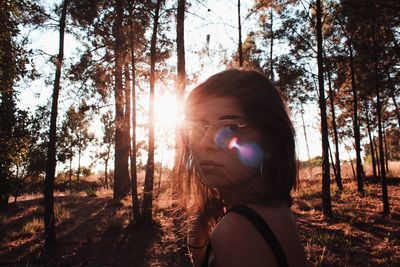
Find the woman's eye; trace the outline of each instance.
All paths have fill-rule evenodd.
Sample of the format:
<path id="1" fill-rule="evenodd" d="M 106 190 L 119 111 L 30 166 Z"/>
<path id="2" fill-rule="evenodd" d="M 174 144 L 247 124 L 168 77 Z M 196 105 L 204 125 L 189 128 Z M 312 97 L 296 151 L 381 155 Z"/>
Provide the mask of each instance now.
<path id="1" fill-rule="evenodd" d="M 226 125 L 225 123 L 224 128 L 227 128 L 231 130 L 232 131 L 237 131 L 238 129 L 237 124 L 231 123 L 227 124 Z"/>

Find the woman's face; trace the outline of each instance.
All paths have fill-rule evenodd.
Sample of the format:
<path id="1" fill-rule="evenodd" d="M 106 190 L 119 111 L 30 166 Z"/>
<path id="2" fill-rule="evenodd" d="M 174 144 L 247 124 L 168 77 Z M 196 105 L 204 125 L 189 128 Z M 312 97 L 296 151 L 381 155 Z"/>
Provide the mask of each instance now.
<path id="1" fill-rule="evenodd" d="M 188 136 L 194 160 L 195 167 L 199 171 L 204 184 L 210 187 L 221 189 L 234 188 L 245 188 L 260 177 L 260 166 L 264 156 L 262 146 L 262 135 L 260 131 L 249 124 L 237 100 L 231 97 L 209 97 L 194 106 L 189 107 L 187 119 Z"/>

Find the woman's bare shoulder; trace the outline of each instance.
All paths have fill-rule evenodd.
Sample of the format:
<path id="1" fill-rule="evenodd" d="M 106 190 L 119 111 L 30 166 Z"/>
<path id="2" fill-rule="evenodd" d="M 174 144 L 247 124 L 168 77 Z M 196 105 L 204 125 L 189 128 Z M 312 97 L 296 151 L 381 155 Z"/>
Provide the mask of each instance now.
<path id="1" fill-rule="evenodd" d="M 228 212 L 216 226 L 211 235 L 211 242 L 217 266 L 265 266 L 267 262 L 269 267 L 278 265 L 270 247 L 252 223 L 248 219 L 237 213 L 233 212 Z M 305 257 L 304 250 L 289 208 L 285 207 L 259 207 L 251 205 L 249 206 L 256 211 L 271 228 L 281 244 L 287 257 L 290 266 L 294 263 L 305 262 Z"/>
<path id="2" fill-rule="evenodd" d="M 236 213 L 230 212 L 224 216 L 214 229 L 211 235 L 211 241 L 215 262 L 215 266 L 256 266 L 264 266 L 266 262 L 271 266 L 275 266 L 276 262 L 272 252 L 253 225 L 244 217 Z"/>

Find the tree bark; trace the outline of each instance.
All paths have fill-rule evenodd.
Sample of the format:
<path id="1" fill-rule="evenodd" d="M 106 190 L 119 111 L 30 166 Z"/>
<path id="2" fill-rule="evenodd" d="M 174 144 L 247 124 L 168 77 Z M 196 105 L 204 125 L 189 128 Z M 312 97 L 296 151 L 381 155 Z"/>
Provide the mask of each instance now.
<path id="1" fill-rule="evenodd" d="M 372 136 L 370 121 L 369 116 L 368 107 L 366 101 L 365 103 L 365 112 L 367 127 L 368 134 L 370 145 L 370 149 L 372 164 L 373 173 L 374 181 L 377 181 L 378 179 L 376 168 L 376 162 L 375 153 L 374 144 Z"/>
<path id="2" fill-rule="evenodd" d="M 157 35 L 159 15 L 160 8 L 161 4 L 161 0 L 157 0 L 155 8 L 155 12 L 153 24 L 153 31 L 151 39 L 150 58 L 150 86 L 149 121 L 149 145 L 148 158 L 146 167 L 146 171 L 143 194 L 143 221 L 145 225 L 150 226 L 152 225 L 152 204 L 153 200 L 154 178 L 154 99 L 155 77 L 156 50 Z"/>
<path id="3" fill-rule="evenodd" d="M 386 134 L 386 130 L 384 126 L 383 133 L 384 148 L 385 156 L 385 163 L 386 173 L 389 173 L 388 158 L 387 141 Z"/>
<path id="4" fill-rule="evenodd" d="M 357 180 L 357 184 L 358 192 L 362 195 L 364 195 L 363 180 L 363 170 L 361 158 L 360 132 L 358 120 L 358 98 L 357 94 L 355 77 L 354 66 L 354 61 L 352 43 L 352 38 L 347 40 L 348 42 L 349 55 L 350 65 L 351 79 L 353 98 L 353 113 L 354 117 L 353 120 L 354 134 L 356 153 L 356 166 Z"/>
<path id="5" fill-rule="evenodd" d="M 273 44 L 274 40 L 273 23 L 273 9 L 271 6 L 270 11 L 270 35 L 271 33 L 270 42 L 270 75 L 271 81 L 274 81 L 274 77 L 273 54 Z"/>
<path id="6" fill-rule="evenodd" d="M 105 188 L 109 189 L 107 188 L 109 188 L 108 183 L 108 155 L 107 158 L 105 161 Z"/>
<path id="7" fill-rule="evenodd" d="M 323 62 L 323 50 L 322 27 L 321 0 L 316 0 L 317 18 L 316 28 L 317 34 L 317 54 L 318 74 L 319 96 L 319 103 L 321 115 L 321 123 L 322 145 L 322 156 L 323 160 L 322 169 L 322 202 L 324 215 L 327 217 L 331 217 L 332 215 L 331 201 L 330 190 L 330 181 L 329 150 L 328 129 L 327 124 L 326 103 L 324 87 Z"/>
<path id="8" fill-rule="evenodd" d="M 335 177 L 337 186 L 339 191 L 342 191 L 343 189 L 342 179 L 341 174 L 341 168 L 339 150 L 338 132 L 337 131 L 336 116 L 334 104 L 334 100 L 333 98 L 334 96 L 331 83 L 331 78 L 330 65 L 328 61 L 327 64 L 327 72 L 328 82 L 329 94 L 331 110 L 334 135 L 335 153 L 335 159 L 336 165 L 334 165 L 335 169 Z"/>
<path id="9" fill-rule="evenodd" d="M 14 91 L 13 87 L 16 76 L 14 75 L 17 58 L 15 57 L 15 53 L 11 52 L 15 50 L 13 43 L 13 34 L 11 29 L 18 26 L 10 26 L 13 24 L 11 19 L 12 13 L 10 10 L 11 6 L 9 1 L 0 1 L 0 23 L 3 27 L 1 30 L 1 39 L 0 43 L 1 47 L 0 60 L 0 134 L 1 134 L 0 138 L 8 139 L 12 136 L 13 128 L 16 119 L 15 115 L 16 109 L 16 105 L 14 97 Z M 7 205 L 10 197 L 10 182 L 8 178 L 11 174 L 12 163 L 12 159 L 7 152 L 11 150 L 12 146 L 7 142 L 0 142 L 1 163 L 0 166 L 0 206 Z"/>
<path id="10" fill-rule="evenodd" d="M 185 7 L 185 0 L 178 0 L 177 19 L 177 57 L 178 87 L 178 91 L 179 101 L 183 100 L 186 84 L 185 58 L 184 32 Z"/>
<path id="11" fill-rule="evenodd" d="M 123 94 L 122 73 L 123 61 L 124 57 L 123 54 L 124 48 L 122 22 L 123 18 L 123 0 L 116 0 L 115 5 L 115 10 L 116 16 L 113 28 L 113 33 L 115 40 L 114 52 L 115 56 L 115 68 L 114 72 L 115 84 L 115 150 L 114 173 L 114 191 L 113 198 L 117 200 L 122 199 L 129 191 L 129 185 L 130 183 L 129 178 L 128 163 L 129 147 L 124 139 L 126 136 L 125 132 L 126 128 L 124 114 L 124 103 Z"/>
<path id="12" fill-rule="evenodd" d="M 381 180 L 381 170 L 380 163 L 379 146 L 379 140 L 373 140 L 375 148 L 376 148 L 375 151 L 376 154 L 375 155 L 377 163 L 377 166 L 378 176 Z"/>
<path id="13" fill-rule="evenodd" d="M 185 57 L 184 32 L 184 28 L 185 10 L 186 0 L 178 0 L 177 19 L 177 35 L 176 39 L 177 45 L 177 101 L 178 108 L 177 113 L 177 118 L 180 118 L 183 112 L 183 104 L 186 85 Z M 182 150 L 182 142 L 181 138 L 179 134 L 179 127 L 177 123 L 175 130 L 175 166 L 179 165 L 179 159 L 181 158 Z M 178 174 L 173 175 L 173 194 L 179 194 L 178 190 Z"/>
<path id="14" fill-rule="evenodd" d="M 72 192 L 72 157 L 70 157 L 69 162 L 69 190 L 71 194 Z"/>
<path id="15" fill-rule="evenodd" d="M 159 165 L 159 176 L 157 188 L 157 195 L 160 194 L 161 190 L 161 184 L 162 176 L 163 160 L 164 151 L 162 151 L 160 164 Z"/>
<path id="16" fill-rule="evenodd" d="M 238 45 L 239 63 L 239 67 L 242 67 L 243 65 L 243 58 L 242 41 L 242 36 L 241 19 L 241 14 L 240 16 L 241 6 L 240 0 L 238 0 L 238 30 L 239 36 Z"/>
<path id="17" fill-rule="evenodd" d="M 130 160 L 131 182 L 132 207 L 133 217 L 136 226 L 141 225 L 142 221 L 138 196 L 137 187 L 137 173 L 136 160 L 137 156 L 136 139 L 136 80 L 136 74 L 135 49 L 134 45 L 135 39 L 134 27 L 133 12 L 132 2 L 129 2 L 130 26 L 130 51 L 132 72 L 131 73 L 132 79 L 131 77 L 132 85 L 131 89 L 132 111 L 132 132 L 131 141 Z"/>
<path id="18" fill-rule="evenodd" d="M 78 141 L 79 139 L 78 143 L 79 141 L 78 150 L 78 161 L 77 176 L 77 183 L 78 185 L 80 181 L 81 165 L 80 166 L 81 159 L 81 146 L 80 142 L 81 142 L 79 138 Z"/>
<path id="19" fill-rule="evenodd" d="M 334 159 L 332 155 L 332 152 L 330 146 L 329 147 L 329 154 L 331 162 L 331 163 L 333 170 L 335 178 L 336 181 L 337 179 L 337 175 L 335 165 Z M 339 191 L 341 191 L 340 188 Z"/>
<path id="20" fill-rule="evenodd" d="M 308 140 L 306 132 L 306 129 L 304 119 L 304 113 L 303 104 L 304 103 L 300 102 L 301 106 L 301 116 L 302 122 L 303 132 L 305 139 L 307 152 L 308 160 L 309 173 L 310 179 L 312 176 L 312 165 L 311 160 L 309 147 Z"/>
<path id="21" fill-rule="evenodd" d="M 378 54 L 376 40 L 376 30 L 374 25 L 373 37 L 374 53 L 374 61 L 375 83 L 375 87 L 377 99 L 377 106 L 378 128 L 379 149 L 380 159 L 379 157 L 380 163 L 381 176 L 382 194 L 383 210 L 383 214 L 388 215 L 390 212 L 389 202 L 387 188 L 387 180 L 385 166 L 385 158 L 383 146 L 382 118 L 381 114 L 382 110 L 381 106 L 380 89 L 378 74 Z"/>
<path id="22" fill-rule="evenodd" d="M 64 55 L 64 35 L 66 23 L 67 8 L 70 0 L 64 0 L 63 2 L 62 11 L 59 23 L 59 52 L 57 58 L 56 69 L 52 101 L 51 119 L 50 124 L 49 140 L 47 156 L 46 174 L 44 184 L 44 214 L 45 236 L 45 247 L 48 248 L 52 247 L 56 242 L 54 207 L 54 197 L 53 193 L 56 168 L 56 132 L 57 124 L 58 102 L 60 87 L 61 72 Z"/>

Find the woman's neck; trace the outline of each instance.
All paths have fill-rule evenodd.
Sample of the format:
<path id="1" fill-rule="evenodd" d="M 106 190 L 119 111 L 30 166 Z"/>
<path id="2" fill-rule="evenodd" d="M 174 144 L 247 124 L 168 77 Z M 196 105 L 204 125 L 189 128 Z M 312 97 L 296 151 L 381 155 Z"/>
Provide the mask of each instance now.
<path id="1" fill-rule="evenodd" d="M 250 197 L 246 194 L 237 190 L 227 189 L 219 189 L 220 192 L 226 209 L 229 209 L 235 206 L 243 204 L 251 204 L 267 206 L 278 206 L 283 204 L 287 205 L 285 201 L 286 200 L 281 199 L 271 198 L 264 194 L 260 194 L 260 195 L 255 194 Z"/>
<path id="2" fill-rule="evenodd" d="M 228 209 L 237 205 L 243 204 L 247 204 L 247 200 L 246 196 L 242 193 L 235 190 L 223 189 L 219 191 L 221 192 L 222 198 L 224 202 L 225 207 Z"/>

